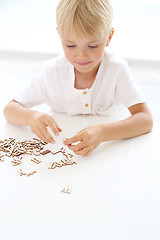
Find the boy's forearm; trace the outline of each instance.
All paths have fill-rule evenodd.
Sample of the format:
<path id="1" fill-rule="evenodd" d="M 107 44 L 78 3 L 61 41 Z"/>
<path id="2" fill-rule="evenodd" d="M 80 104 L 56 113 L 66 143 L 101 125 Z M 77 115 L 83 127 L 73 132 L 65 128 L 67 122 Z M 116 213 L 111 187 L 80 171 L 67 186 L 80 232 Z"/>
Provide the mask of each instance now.
<path id="1" fill-rule="evenodd" d="M 153 124 L 152 117 L 150 116 L 148 116 L 143 113 L 137 113 L 128 118 L 118 122 L 107 124 L 103 124 L 102 126 L 102 130 L 103 138 L 102 142 L 113 140 L 125 139 L 135 137 L 149 132 L 152 130 Z"/>
<path id="2" fill-rule="evenodd" d="M 9 103 L 8 103 L 4 110 L 4 115 L 7 121 L 8 121 L 15 124 L 20 125 L 29 125 L 29 123 L 31 119 L 36 112 L 36 111 L 28 109 L 24 107 L 20 104 L 16 102 L 11 102 Z"/>

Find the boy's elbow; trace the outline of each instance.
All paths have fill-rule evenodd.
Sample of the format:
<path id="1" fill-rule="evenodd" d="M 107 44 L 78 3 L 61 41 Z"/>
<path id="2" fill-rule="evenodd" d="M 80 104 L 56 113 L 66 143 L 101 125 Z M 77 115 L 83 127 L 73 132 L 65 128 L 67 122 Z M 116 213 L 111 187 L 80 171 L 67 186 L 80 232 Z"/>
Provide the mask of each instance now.
<path id="1" fill-rule="evenodd" d="M 146 116 L 146 120 L 145 123 L 146 121 L 145 127 L 146 125 L 146 133 L 148 133 L 152 131 L 153 127 L 153 119 L 151 114 L 150 114 Z"/>
<path id="2" fill-rule="evenodd" d="M 3 112 L 4 116 L 7 121 L 9 121 L 10 112 L 12 111 L 12 106 L 13 104 L 12 103 L 16 101 L 12 100 L 4 107 Z"/>

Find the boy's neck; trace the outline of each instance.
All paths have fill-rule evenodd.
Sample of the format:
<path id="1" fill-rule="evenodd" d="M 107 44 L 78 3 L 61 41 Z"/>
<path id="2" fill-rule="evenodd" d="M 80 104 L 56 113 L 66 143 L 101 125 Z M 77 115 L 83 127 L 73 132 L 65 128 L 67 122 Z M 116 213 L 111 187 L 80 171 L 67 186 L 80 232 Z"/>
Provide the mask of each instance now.
<path id="1" fill-rule="evenodd" d="M 75 82 L 74 87 L 77 89 L 82 89 L 91 88 L 95 80 L 100 64 L 92 71 L 84 73 L 86 72 L 80 72 L 76 69 L 74 67 L 75 77 Z"/>

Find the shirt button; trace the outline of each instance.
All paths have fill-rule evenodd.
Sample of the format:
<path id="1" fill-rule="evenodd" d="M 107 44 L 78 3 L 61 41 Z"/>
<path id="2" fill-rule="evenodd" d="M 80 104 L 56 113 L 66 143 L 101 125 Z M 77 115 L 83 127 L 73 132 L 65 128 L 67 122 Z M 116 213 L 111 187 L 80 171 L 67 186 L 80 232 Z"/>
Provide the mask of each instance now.
<path id="1" fill-rule="evenodd" d="M 85 107 L 88 107 L 90 105 L 87 103 L 86 102 Z"/>
<path id="2" fill-rule="evenodd" d="M 84 91 L 83 93 L 84 95 L 87 94 L 87 91 Z"/>

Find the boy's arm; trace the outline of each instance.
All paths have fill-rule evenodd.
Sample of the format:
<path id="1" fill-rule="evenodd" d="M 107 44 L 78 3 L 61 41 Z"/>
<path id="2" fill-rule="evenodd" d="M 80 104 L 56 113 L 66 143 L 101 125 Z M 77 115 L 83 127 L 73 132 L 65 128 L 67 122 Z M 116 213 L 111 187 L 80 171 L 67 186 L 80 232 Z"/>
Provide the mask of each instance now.
<path id="1" fill-rule="evenodd" d="M 131 106 L 129 109 L 131 116 L 124 120 L 109 124 L 106 124 L 102 125 L 103 138 L 103 142 L 110 140 L 114 140 L 131 138 L 134 137 L 147 133 L 151 131 L 153 126 L 153 122 L 151 113 L 146 103 L 141 103 Z"/>
<path id="2" fill-rule="evenodd" d="M 147 133 L 151 131 L 153 126 L 153 122 L 151 113 L 146 103 L 141 103 L 130 107 L 129 110 L 131 114 L 132 115 L 128 118 L 114 123 L 105 124 L 94 126 L 89 127 L 81 131 L 74 136 L 66 140 L 64 143 L 72 150 L 77 154 L 85 156 L 87 156 L 102 142 L 112 140 L 125 139 L 130 138 L 141 135 Z M 79 143 L 75 145 L 72 143 L 76 143 L 79 142 Z"/>
<path id="3" fill-rule="evenodd" d="M 46 142 L 50 142 L 54 143 L 54 139 L 47 129 L 47 127 L 49 127 L 55 135 L 59 135 L 59 132 L 63 131 L 61 129 L 55 121 L 50 115 L 37 111 L 29 109 L 25 107 L 19 103 L 14 100 L 13 100 L 7 104 L 4 110 L 4 115 L 7 121 L 8 121 L 14 124 L 21 125 L 25 125 L 30 126 L 31 129 L 34 134 L 35 134 L 41 139 Z"/>
<path id="4" fill-rule="evenodd" d="M 22 105 L 14 100 L 13 100 L 9 102 L 4 109 L 4 115 L 7 121 L 8 121 L 14 124 L 19 125 L 29 125 L 30 120 L 32 117 L 36 112 L 36 111 L 26 108 Z"/>

